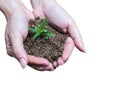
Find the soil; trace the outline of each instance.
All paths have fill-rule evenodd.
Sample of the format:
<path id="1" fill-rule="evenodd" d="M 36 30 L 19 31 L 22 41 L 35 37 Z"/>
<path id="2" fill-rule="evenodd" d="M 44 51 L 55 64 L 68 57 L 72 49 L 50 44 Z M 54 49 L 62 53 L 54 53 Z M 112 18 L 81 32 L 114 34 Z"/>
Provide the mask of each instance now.
<path id="1" fill-rule="evenodd" d="M 26 51 L 29 55 L 33 55 L 37 57 L 41 57 L 45 58 L 52 63 L 53 63 L 53 62 L 58 60 L 58 58 L 62 56 L 62 53 L 64 49 L 64 45 L 66 40 L 69 35 L 61 32 L 55 29 L 59 29 L 60 28 L 55 28 L 49 24 L 48 23 L 45 25 L 45 29 L 46 29 L 52 32 L 57 36 L 53 37 L 48 37 L 48 39 L 42 38 L 40 36 L 35 39 L 33 39 L 33 37 L 34 33 L 30 31 L 29 30 L 28 35 L 25 41 L 24 42 L 24 47 L 26 50 Z M 41 21 L 39 17 L 37 17 L 33 20 L 30 20 L 29 23 L 29 27 L 36 26 L 34 25 L 39 25 Z"/>

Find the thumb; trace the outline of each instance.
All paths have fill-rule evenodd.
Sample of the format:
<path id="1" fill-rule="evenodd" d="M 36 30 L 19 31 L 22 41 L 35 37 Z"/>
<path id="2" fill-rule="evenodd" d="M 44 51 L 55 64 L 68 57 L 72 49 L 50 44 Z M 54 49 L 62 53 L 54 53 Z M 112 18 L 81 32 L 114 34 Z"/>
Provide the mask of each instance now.
<path id="1" fill-rule="evenodd" d="M 33 13 L 35 17 L 38 17 L 39 15 L 40 19 L 41 19 L 45 18 L 43 9 L 42 5 L 42 1 L 40 0 L 32 0 L 30 1 L 33 9 Z"/>
<path id="2" fill-rule="evenodd" d="M 25 68 L 27 64 L 28 60 L 27 60 L 27 54 L 26 52 L 23 45 L 23 38 L 19 32 L 14 33 L 11 38 L 11 42 L 13 47 L 13 51 L 14 51 L 15 57 L 19 62 L 21 64 L 22 68 Z M 13 36 L 15 36 L 13 37 Z M 14 35 L 15 34 L 15 35 Z"/>
<path id="3" fill-rule="evenodd" d="M 77 26 L 75 22 L 71 22 L 73 23 L 70 23 L 68 27 L 68 31 L 70 34 L 70 35 L 73 39 L 76 46 L 80 51 L 85 52 L 86 52 L 85 46 L 84 46 L 83 42 L 82 37 Z"/>

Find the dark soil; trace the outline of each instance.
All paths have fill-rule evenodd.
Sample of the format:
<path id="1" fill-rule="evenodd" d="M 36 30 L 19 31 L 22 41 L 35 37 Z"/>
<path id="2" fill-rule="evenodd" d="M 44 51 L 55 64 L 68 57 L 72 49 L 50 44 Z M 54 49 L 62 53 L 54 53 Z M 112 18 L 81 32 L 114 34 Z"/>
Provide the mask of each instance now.
<path id="1" fill-rule="evenodd" d="M 42 38 L 40 36 L 35 39 L 33 39 L 33 37 L 34 33 L 30 31 L 29 30 L 28 35 L 25 41 L 24 42 L 24 46 L 26 50 L 26 51 L 29 55 L 33 55 L 37 57 L 41 57 L 45 58 L 52 63 L 53 63 L 53 62 L 58 60 L 58 58 L 62 56 L 62 53 L 64 49 L 64 45 L 66 40 L 68 36 L 68 34 L 61 33 L 61 32 L 55 29 L 59 29 L 60 28 L 55 28 L 50 25 L 47 23 L 45 27 L 45 29 L 46 29 L 52 32 L 57 36 L 53 37 L 48 37 L 48 39 Z M 29 23 L 29 27 L 33 27 L 32 26 L 40 24 L 41 21 L 39 17 L 37 17 L 33 20 L 30 20 Z"/>

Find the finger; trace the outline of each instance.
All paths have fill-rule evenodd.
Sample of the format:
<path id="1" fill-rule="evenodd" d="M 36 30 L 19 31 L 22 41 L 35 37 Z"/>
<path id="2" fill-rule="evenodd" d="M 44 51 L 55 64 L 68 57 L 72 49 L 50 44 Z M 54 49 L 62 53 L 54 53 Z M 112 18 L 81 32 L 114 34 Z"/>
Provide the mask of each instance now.
<path id="1" fill-rule="evenodd" d="M 58 65 L 56 61 L 54 62 L 53 63 L 54 68 L 56 68 Z"/>
<path id="2" fill-rule="evenodd" d="M 24 48 L 23 42 L 23 38 L 19 32 L 14 32 L 16 33 L 12 33 L 11 36 L 11 41 L 13 48 L 13 50 L 15 54 L 16 60 L 17 58 L 20 63 L 23 69 L 24 68 L 25 68 L 27 64 L 28 60 L 27 62 L 27 54 Z"/>
<path id="3" fill-rule="evenodd" d="M 29 66 L 36 70 L 41 71 L 45 71 L 47 69 L 44 69 L 48 66 L 42 66 L 34 65 L 30 64 L 32 65 L 29 64 Z"/>
<path id="4" fill-rule="evenodd" d="M 7 54 L 12 57 L 15 56 L 12 45 L 9 38 L 7 34 L 5 32 L 5 40 L 6 46 Z"/>
<path id="5" fill-rule="evenodd" d="M 86 52 L 85 47 L 83 43 L 82 38 L 79 31 L 77 25 L 76 27 L 75 21 L 74 23 L 73 21 L 69 23 L 68 28 L 68 32 L 73 39 L 76 46 L 80 51 L 85 52 Z"/>
<path id="6" fill-rule="evenodd" d="M 47 66 L 42 66 L 32 65 L 28 65 L 34 69 L 38 70 L 39 71 L 53 71 L 54 69 L 47 68 L 49 67 Z"/>
<path id="7" fill-rule="evenodd" d="M 54 69 L 53 65 L 50 63 L 48 67 L 44 68 L 49 71 L 53 71 Z"/>
<path id="8" fill-rule="evenodd" d="M 31 4 L 33 8 L 39 8 L 41 6 L 42 7 L 41 1 L 39 0 L 30 0 Z"/>
<path id="9" fill-rule="evenodd" d="M 49 70 L 53 70 L 53 65 L 47 60 L 43 58 L 36 57 L 32 55 L 28 55 L 28 63 L 29 65 L 34 67 L 40 70 L 42 69 Z"/>
<path id="10" fill-rule="evenodd" d="M 28 55 L 28 65 L 37 70 L 43 71 L 44 70 L 53 70 L 53 65 L 47 60 L 43 58 L 39 58 L 32 55 Z"/>
<path id="11" fill-rule="evenodd" d="M 62 65 L 66 62 L 63 61 L 61 57 L 59 57 L 57 61 L 58 65 Z"/>
<path id="12" fill-rule="evenodd" d="M 16 57 L 15 56 L 12 46 L 10 46 L 6 45 L 7 54 L 12 57 Z"/>
<path id="13" fill-rule="evenodd" d="M 57 62 L 58 64 L 59 65 L 63 65 L 68 59 L 72 52 L 74 47 L 74 43 L 72 39 L 69 37 L 68 37 L 65 43 L 65 45 L 62 55 L 63 56 L 59 58 Z"/>
<path id="14" fill-rule="evenodd" d="M 39 15 L 40 19 L 44 19 L 45 17 L 43 11 L 42 4 L 40 0 L 31 0 L 31 4 L 33 8 L 33 13 L 35 17 L 38 17 Z"/>
<path id="15" fill-rule="evenodd" d="M 65 45 L 62 55 L 62 59 L 65 63 L 67 61 L 72 52 L 74 47 L 74 43 L 72 39 L 69 37 L 68 37 L 65 43 Z"/>
<path id="16" fill-rule="evenodd" d="M 49 65 L 49 61 L 43 58 L 32 56 L 34 55 L 28 55 L 28 64 L 37 65 L 41 65 L 48 66 Z"/>

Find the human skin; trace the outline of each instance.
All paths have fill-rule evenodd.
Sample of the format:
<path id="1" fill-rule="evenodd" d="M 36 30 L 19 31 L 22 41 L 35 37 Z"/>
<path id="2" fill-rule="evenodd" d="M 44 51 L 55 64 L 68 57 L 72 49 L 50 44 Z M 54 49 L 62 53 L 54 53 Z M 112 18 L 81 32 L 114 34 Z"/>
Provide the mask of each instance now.
<path id="1" fill-rule="evenodd" d="M 5 15 L 6 17 L 7 22 L 5 34 L 6 48 L 8 55 L 15 57 L 19 62 L 24 69 L 28 63 L 32 68 L 33 68 L 41 70 L 54 70 L 53 65 L 47 60 L 43 58 L 39 58 L 31 55 L 28 55 L 25 50 L 23 44 L 23 42 L 27 36 L 28 32 L 28 23 L 29 19 L 34 19 L 34 16 L 31 11 L 28 10 L 24 5 L 21 0 L 0 0 L 0 8 Z"/>
<path id="2" fill-rule="evenodd" d="M 57 3 L 55 0 L 31 0 L 31 3 L 33 8 L 33 12 L 29 11 L 24 5 L 21 0 L 0 0 L 0 8 L 5 15 L 6 17 L 7 23 L 5 35 L 6 47 L 7 52 L 10 56 L 14 56 L 20 63 L 23 68 L 25 68 L 27 64 L 33 68 L 41 71 L 46 70 L 53 70 L 60 65 L 64 64 L 68 59 L 71 54 L 74 47 L 75 45 L 80 51 L 85 52 L 85 49 L 83 44 L 82 39 L 77 26 L 75 23 L 75 22 L 65 10 L 59 5 Z M 34 19 L 34 17 L 36 17 L 38 16 L 42 19 L 46 17 L 48 18 L 49 23 L 60 28 L 59 30 L 66 33 L 69 33 L 70 35 L 66 41 L 65 43 L 65 47 L 62 55 L 57 61 L 52 64 L 47 60 L 43 58 L 39 58 L 32 55 L 28 55 L 25 50 L 23 44 L 24 41 L 27 36 L 28 32 L 28 22 L 30 19 Z"/>
<path id="3" fill-rule="evenodd" d="M 55 62 L 54 61 L 53 66 L 56 67 L 65 63 L 68 59 L 71 54 L 74 47 L 75 45 L 80 51 L 85 52 L 85 48 L 83 43 L 82 40 L 80 33 L 76 24 L 72 17 L 55 1 L 57 0 L 31 0 L 31 3 L 33 8 L 33 12 L 35 17 L 39 16 L 42 19 L 44 19 L 46 16 L 50 24 L 53 24 L 51 25 L 56 26 L 60 28 L 58 30 L 62 31 L 62 32 L 70 34 L 70 36 L 66 41 L 64 50 L 62 56 L 58 59 L 59 60 Z"/>

